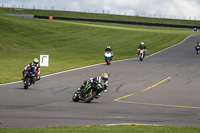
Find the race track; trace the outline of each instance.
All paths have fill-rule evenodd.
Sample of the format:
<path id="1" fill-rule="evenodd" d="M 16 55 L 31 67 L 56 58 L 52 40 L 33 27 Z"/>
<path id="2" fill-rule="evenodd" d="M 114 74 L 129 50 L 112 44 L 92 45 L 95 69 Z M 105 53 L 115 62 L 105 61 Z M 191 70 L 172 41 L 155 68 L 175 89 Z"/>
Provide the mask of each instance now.
<path id="1" fill-rule="evenodd" d="M 200 88 L 198 83 L 200 82 L 200 55 L 197 55 L 194 49 L 194 44 L 200 39 L 200 34 L 195 34 L 176 46 L 167 49 L 149 57 L 145 58 L 143 62 L 140 62 L 139 59 L 133 59 L 115 62 L 112 62 L 110 66 L 104 64 L 100 64 L 95 66 L 66 72 L 52 76 L 44 77 L 38 82 L 27 90 L 24 90 L 22 82 L 5 85 L 0 85 L 0 127 L 35 127 L 58 126 L 85 125 L 97 124 L 100 125 L 108 124 L 131 123 L 165 125 L 199 126 L 200 126 Z M 110 73 L 108 93 L 102 93 L 100 99 L 95 100 L 88 104 L 81 102 L 76 103 L 72 101 L 72 95 L 85 79 L 99 75 L 105 72 Z"/>

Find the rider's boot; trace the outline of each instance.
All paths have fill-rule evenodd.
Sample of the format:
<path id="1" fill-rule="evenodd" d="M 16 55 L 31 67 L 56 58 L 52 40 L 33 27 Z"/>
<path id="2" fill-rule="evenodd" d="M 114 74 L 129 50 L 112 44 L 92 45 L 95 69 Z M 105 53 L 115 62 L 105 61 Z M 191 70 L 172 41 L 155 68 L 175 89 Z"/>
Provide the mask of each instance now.
<path id="1" fill-rule="evenodd" d="M 97 99 L 101 97 L 100 93 L 94 98 Z"/>

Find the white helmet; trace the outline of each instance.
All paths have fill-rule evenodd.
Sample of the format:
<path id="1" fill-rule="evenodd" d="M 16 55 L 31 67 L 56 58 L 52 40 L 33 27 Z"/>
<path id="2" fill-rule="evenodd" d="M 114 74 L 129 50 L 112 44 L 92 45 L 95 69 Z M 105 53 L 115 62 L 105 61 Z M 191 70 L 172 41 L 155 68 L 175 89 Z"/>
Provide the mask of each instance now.
<path id="1" fill-rule="evenodd" d="M 34 58 L 33 62 L 34 64 L 38 64 L 39 62 L 40 61 L 36 58 Z"/>
<path id="2" fill-rule="evenodd" d="M 110 46 L 107 46 L 107 48 L 110 48 Z"/>
<path id="3" fill-rule="evenodd" d="M 144 42 L 141 42 L 141 45 L 144 45 Z"/>

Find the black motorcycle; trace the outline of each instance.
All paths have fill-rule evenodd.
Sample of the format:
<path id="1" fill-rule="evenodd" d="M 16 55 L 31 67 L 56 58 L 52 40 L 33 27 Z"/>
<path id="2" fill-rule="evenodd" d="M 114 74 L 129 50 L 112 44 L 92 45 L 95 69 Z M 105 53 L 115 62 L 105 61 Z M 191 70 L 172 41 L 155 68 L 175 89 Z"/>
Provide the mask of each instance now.
<path id="1" fill-rule="evenodd" d="M 90 102 L 95 98 L 97 98 L 97 95 L 102 92 L 102 88 L 100 87 L 101 85 L 96 82 L 88 82 L 85 87 L 81 90 L 77 90 L 74 94 L 72 98 L 72 99 L 74 102 L 78 102 L 80 100 L 85 101 L 83 102 L 88 103 Z"/>
<path id="2" fill-rule="evenodd" d="M 28 89 L 28 87 L 35 83 L 36 79 L 36 76 L 37 72 L 35 67 L 33 66 L 32 66 L 27 69 L 29 70 L 25 70 L 24 73 L 23 84 L 24 82 L 24 89 Z"/>
<path id="3" fill-rule="evenodd" d="M 196 45 L 195 48 L 195 49 L 198 55 L 200 52 L 200 45 Z"/>

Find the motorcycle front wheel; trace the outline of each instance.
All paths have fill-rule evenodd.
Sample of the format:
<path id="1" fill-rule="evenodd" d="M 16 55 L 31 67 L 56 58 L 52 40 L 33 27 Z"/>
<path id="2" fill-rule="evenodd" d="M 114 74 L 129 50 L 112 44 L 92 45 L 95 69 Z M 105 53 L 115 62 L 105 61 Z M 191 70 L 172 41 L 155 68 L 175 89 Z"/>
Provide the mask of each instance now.
<path id="1" fill-rule="evenodd" d="M 110 65 L 109 61 L 105 62 L 108 64 L 106 65 Z"/>
<path id="2" fill-rule="evenodd" d="M 24 89 L 28 89 L 30 81 L 30 79 L 31 78 L 27 77 L 24 82 Z"/>
<path id="3" fill-rule="evenodd" d="M 142 60 L 143 62 L 143 58 L 141 54 L 139 58 L 141 62 Z"/>
<path id="4" fill-rule="evenodd" d="M 77 93 L 77 91 L 76 91 L 73 96 L 72 99 L 74 102 L 78 102 L 79 101 L 79 97 Z"/>

